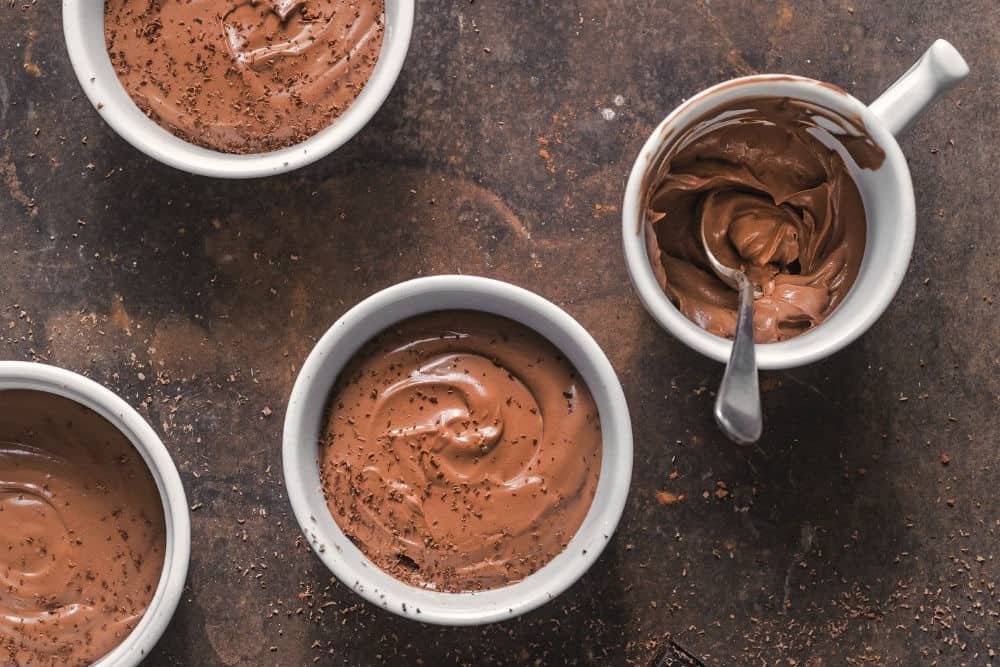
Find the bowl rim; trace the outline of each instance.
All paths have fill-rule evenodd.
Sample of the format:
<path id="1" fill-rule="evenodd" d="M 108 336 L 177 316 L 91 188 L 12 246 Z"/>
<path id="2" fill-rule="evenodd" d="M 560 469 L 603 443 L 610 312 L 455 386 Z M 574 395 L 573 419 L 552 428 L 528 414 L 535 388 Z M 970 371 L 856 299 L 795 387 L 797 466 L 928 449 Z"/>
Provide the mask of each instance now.
<path id="1" fill-rule="evenodd" d="M 94 663 L 92 667 L 135 667 L 150 653 L 166 629 L 179 603 L 186 581 L 190 557 L 190 518 L 185 492 L 177 469 L 167 449 L 149 423 L 121 397 L 93 380 L 63 368 L 35 362 L 15 361 L 0 361 L 0 391 L 17 389 L 41 391 L 69 399 L 94 411 L 108 421 L 126 437 L 141 456 L 155 481 L 163 504 L 166 535 L 163 568 L 154 596 L 138 624 L 121 643 Z"/>
<path id="2" fill-rule="evenodd" d="M 783 74 L 759 74 L 727 80 L 703 90 L 678 106 L 657 126 L 644 143 L 631 169 L 622 205 L 622 236 L 626 265 L 633 285 L 644 307 L 661 326 L 692 349 L 721 363 L 727 363 L 732 349 L 732 341 L 707 332 L 686 318 L 667 296 L 657 281 L 651 267 L 641 226 L 646 172 L 665 140 L 673 133 L 707 111 L 720 93 L 725 94 L 718 102 L 724 104 L 732 99 L 755 96 L 754 87 L 768 87 L 757 95 L 797 98 L 806 89 L 809 94 L 808 101 L 838 112 L 845 116 L 859 118 L 870 135 L 885 153 L 885 160 L 880 169 L 889 169 L 899 207 L 895 220 L 897 227 L 891 262 L 878 269 L 885 275 L 880 292 L 869 295 L 858 309 L 859 314 L 834 336 L 821 326 L 789 340 L 755 345 L 758 368 L 762 370 L 778 370 L 807 365 L 836 353 L 865 333 L 887 308 L 895 296 L 905 275 L 913 249 L 916 223 L 915 200 L 910 172 L 898 142 L 868 106 L 835 85 L 802 76 Z"/>
<path id="3" fill-rule="evenodd" d="M 301 367 L 288 402 L 283 433 L 283 465 L 286 490 L 296 518 L 309 545 L 340 582 L 374 604 L 403 617 L 427 623 L 454 626 L 482 624 L 510 619 L 529 611 L 556 597 L 581 577 L 598 558 L 622 516 L 631 480 L 633 448 L 631 424 L 624 392 L 610 361 L 584 327 L 559 307 L 539 295 L 506 282 L 476 276 L 442 275 L 409 280 L 376 292 L 348 310 L 320 338 Z M 306 402 L 319 396 L 323 405 L 340 370 L 368 339 L 392 324 L 420 314 L 454 308 L 491 312 L 508 317 L 517 312 L 532 316 L 550 329 L 546 332 L 524 321 L 566 354 L 591 389 L 599 408 L 602 428 L 602 464 L 597 491 L 583 523 L 563 551 L 541 569 L 517 583 L 486 591 L 454 593 L 429 590 L 403 583 L 378 568 L 344 535 L 327 508 L 320 486 L 316 444 L 322 425 L 308 421 Z M 553 340 L 555 331 L 562 340 L 562 345 Z"/>
<path id="4" fill-rule="evenodd" d="M 308 165 L 332 153 L 352 138 L 370 121 L 389 95 L 403 67 L 412 35 L 416 0 L 386 0 L 386 20 L 384 41 L 376 66 L 361 93 L 348 109 L 324 129 L 302 142 L 274 151 L 252 154 L 232 154 L 201 147 L 177 137 L 142 113 L 122 86 L 110 63 L 103 32 L 98 37 L 85 30 L 85 17 L 95 10 L 103 13 L 104 0 L 63 0 L 63 24 L 65 41 L 72 66 L 83 90 L 98 113 L 118 135 L 142 153 L 164 164 L 196 175 L 233 179 L 253 178 L 282 174 Z"/>

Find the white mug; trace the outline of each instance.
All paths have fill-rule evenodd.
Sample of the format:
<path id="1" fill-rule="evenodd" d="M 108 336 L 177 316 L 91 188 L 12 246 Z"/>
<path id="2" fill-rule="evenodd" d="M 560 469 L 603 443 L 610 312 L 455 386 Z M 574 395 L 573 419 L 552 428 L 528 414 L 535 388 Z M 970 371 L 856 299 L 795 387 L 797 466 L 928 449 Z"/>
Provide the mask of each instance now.
<path id="1" fill-rule="evenodd" d="M 628 269 L 641 301 L 660 325 L 693 349 L 723 364 L 729 359 L 732 341 L 709 333 L 685 317 L 669 299 L 655 277 L 647 250 L 646 221 L 648 182 L 677 138 L 695 121 L 739 99 L 758 97 L 781 97 L 799 100 L 831 111 L 842 118 L 859 119 L 870 136 L 886 155 L 883 164 L 876 170 L 863 169 L 854 175 L 863 199 L 868 223 L 864 257 L 856 280 L 843 302 L 817 328 L 785 341 L 756 345 L 756 360 L 760 369 L 784 369 L 808 364 L 835 353 L 863 334 L 882 314 L 898 290 L 910 260 L 915 234 L 915 199 L 906 159 L 894 137 L 939 95 L 969 74 L 967 63 L 949 42 L 938 39 L 905 74 L 869 106 L 835 86 L 804 77 L 766 74 L 731 80 L 702 91 L 673 111 L 650 135 L 632 169 L 623 201 L 623 243 Z"/>

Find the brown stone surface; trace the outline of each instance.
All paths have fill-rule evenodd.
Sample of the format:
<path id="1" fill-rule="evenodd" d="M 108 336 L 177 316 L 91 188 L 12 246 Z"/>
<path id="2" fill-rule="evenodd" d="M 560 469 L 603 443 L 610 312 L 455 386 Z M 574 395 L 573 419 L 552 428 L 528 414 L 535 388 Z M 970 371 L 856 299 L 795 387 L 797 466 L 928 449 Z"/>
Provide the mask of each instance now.
<path id="1" fill-rule="evenodd" d="M 706 2 L 420 3 L 412 49 L 397 87 L 370 126 L 336 154 L 300 172 L 260 182 L 221 182 L 186 175 L 146 159 L 111 132 L 83 96 L 65 55 L 57 0 L 0 2 L 0 337 L 0 357 L 45 361 L 83 372 L 119 392 L 151 420 L 177 461 L 192 505 L 194 554 L 180 611 L 146 665 L 427 664 L 621 664 L 647 661 L 654 641 L 668 634 L 710 665 L 986 665 L 1000 649 L 1000 499 L 1000 374 L 997 234 L 1000 20 L 991 0 L 964 2 Z M 599 563 L 563 597 L 522 619 L 485 628 L 437 629 L 402 620 L 372 607 L 338 584 L 302 542 L 281 484 L 280 429 L 290 385 L 312 342 L 349 306 L 382 287 L 413 276 L 456 271 L 494 276 L 537 290 L 579 319 L 606 349 L 625 386 L 635 424 L 636 470 L 623 524 Z M 916 186 L 919 226 L 913 263 L 895 303 L 866 336 L 836 357 L 806 368 L 764 375 L 767 436 L 754 450 L 737 450 L 718 435 L 709 410 L 721 367 L 687 350 L 646 316 L 629 285 L 620 249 L 619 206 L 628 169 L 645 136 L 681 99 L 721 79 L 756 71 L 799 73 L 831 81 L 870 100 L 939 36 L 953 40 L 971 62 L 972 76 L 921 118 L 902 139 Z M 685 498 L 664 505 L 658 490 Z"/>

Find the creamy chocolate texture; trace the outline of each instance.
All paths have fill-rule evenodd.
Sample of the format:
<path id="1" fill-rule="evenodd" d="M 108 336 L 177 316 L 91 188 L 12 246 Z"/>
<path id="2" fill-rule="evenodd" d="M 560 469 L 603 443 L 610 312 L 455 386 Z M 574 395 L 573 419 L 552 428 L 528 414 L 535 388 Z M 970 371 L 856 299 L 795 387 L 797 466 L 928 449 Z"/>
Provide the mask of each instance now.
<path id="1" fill-rule="evenodd" d="M 495 315 L 469 311 L 442 311 L 403 321 L 368 342 L 341 373 L 331 395 L 320 458 L 323 489 L 334 519 L 359 548 L 382 569 L 409 584 L 445 591 L 466 591 L 501 587 L 532 574 L 561 552 L 580 526 L 591 505 L 599 477 L 602 444 L 598 410 L 589 389 L 572 366 L 550 342 L 523 325 Z"/>
<path id="2" fill-rule="evenodd" d="M 647 215 L 647 245 L 659 283 L 685 316 L 712 334 L 731 338 L 735 332 L 737 293 L 717 278 L 710 268 L 700 241 L 700 225 L 705 224 L 706 238 L 715 256 L 725 265 L 745 271 L 761 292 L 754 305 L 755 338 L 761 343 L 785 340 L 816 327 L 843 301 L 858 274 L 865 250 L 866 218 L 862 199 L 843 156 L 820 141 L 819 119 L 844 130 L 835 134 L 859 168 L 878 168 L 885 156 L 870 139 L 860 124 L 806 104 L 783 98 L 741 99 L 693 123 L 687 136 L 679 137 L 650 184 Z"/>
<path id="3" fill-rule="evenodd" d="M 91 665 L 122 642 L 140 620 L 157 589 L 165 552 L 165 520 L 160 496 L 154 481 L 141 456 L 116 428 L 96 413 L 70 400 L 40 391 L 0 390 L 0 664 L 29 667 L 73 667 Z"/>
<path id="4" fill-rule="evenodd" d="M 189 142 L 230 153 L 268 152 L 301 142 L 328 126 L 351 105 L 370 77 L 381 50 L 384 28 L 384 0 L 105 0 L 105 38 L 110 57 L 121 82 L 138 106 L 159 124 Z"/>

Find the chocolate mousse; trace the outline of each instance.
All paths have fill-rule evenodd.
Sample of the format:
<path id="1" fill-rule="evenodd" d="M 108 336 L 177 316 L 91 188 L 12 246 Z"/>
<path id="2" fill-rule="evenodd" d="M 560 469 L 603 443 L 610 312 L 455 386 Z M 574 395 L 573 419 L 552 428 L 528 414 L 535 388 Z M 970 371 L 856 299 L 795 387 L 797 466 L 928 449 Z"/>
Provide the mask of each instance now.
<path id="1" fill-rule="evenodd" d="M 593 500 L 600 472 L 602 441 L 598 410 L 590 391 L 568 360 L 548 341 L 526 326 L 496 315 L 470 311 L 442 311 L 405 320 L 370 340 L 342 371 L 332 392 L 319 455 L 323 490 L 336 523 L 375 564 L 398 579 L 416 586 L 451 592 L 496 588 L 522 580 L 562 552 L 581 524 Z"/>
<path id="2" fill-rule="evenodd" d="M 212 149 L 233 153 L 257 153 L 279 149 L 305 140 L 329 125 L 353 103 L 370 77 L 380 53 L 384 30 L 384 0 L 105 0 L 105 39 L 111 61 L 126 91 L 149 117 L 184 140 Z"/>
<path id="3" fill-rule="evenodd" d="M 760 344 L 785 340 L 815 328 L 843 301 L 856 278 L 864 255 L 867 223 L 863 201 L 850 170 L 857 168 L 878 169 L 885 155 L 865 132 L 862 124 L 786 97 L 741 99 L 695 121 L 668 152 L 649 187 L 646 235 L 652 263 L 662 288 L 686 317 L 713 334 L 731 338 L 735 332 L 737 293 L 716 277 L 709 265 L 699 236 L 702 224 L 713 253 L 723 264 L 746 272 L 761 293 L 754 303 L 755 338 Z M 834 138 L 845 147 L 851 167 L 842 154 L 820 141 L 823 136 Z"/>
<path id="4" fill-rule="evenodd" d="M 122 642 L 142 618 L 157 588 L 165 554 L 165 521 L 160 495 L 147 466 L 127 438 L 101 416 L 71 400 L 41 391 L 0 390 L 0 665 L 39 667 L 73 667 L 91 665 Z"/>

